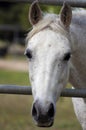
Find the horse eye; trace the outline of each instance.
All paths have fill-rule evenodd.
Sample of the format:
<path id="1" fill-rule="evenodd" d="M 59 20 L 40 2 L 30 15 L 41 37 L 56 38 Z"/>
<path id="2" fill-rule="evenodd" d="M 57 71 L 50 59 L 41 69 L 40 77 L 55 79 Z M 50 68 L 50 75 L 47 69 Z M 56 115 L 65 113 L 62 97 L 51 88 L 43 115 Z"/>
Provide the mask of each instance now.
<path id="1" fill-rule="evenodd" d="M 65 55 L 63 59 L 64 61 L 68 61 L 70 59 L 71 55 L 71 53 L 69 52 L 66 54 Z"/>
<path id="2" fill-rule="evenodd" d="M 25 54 L 30 60 L 32 57 L 32 51 L 29 49 L 28 48 L 25 52 Z"/>

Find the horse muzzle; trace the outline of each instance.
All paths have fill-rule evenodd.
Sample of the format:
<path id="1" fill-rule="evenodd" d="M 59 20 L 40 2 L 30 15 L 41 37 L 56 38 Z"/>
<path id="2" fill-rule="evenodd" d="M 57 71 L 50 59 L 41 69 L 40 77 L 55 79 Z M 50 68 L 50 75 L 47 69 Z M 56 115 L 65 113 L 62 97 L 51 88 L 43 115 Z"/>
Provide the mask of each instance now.
<path id="1" fill-rule="evenodd" d="M 51 127 L 53 124 L 54 119 L 55 111 L 53 103 L 47 102 L 47 105 L 45 106 L 42 104 L 43 103 L 38 100 L 36 100 L 33 105 L 32 108 L 32 114 L 33 118 L 35 121 L 37 126 L 42 127 Z"/>

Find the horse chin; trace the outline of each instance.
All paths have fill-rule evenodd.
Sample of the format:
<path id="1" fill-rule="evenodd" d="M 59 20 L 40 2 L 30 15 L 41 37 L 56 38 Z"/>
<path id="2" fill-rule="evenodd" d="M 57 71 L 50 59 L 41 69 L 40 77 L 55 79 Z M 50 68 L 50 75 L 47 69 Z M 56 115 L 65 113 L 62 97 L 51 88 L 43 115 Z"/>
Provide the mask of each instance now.
<path id="1" fill-rule="evenodd" d="M 53 123 L 55 122 L 52 121 L 47 123 L 36 122 L 36 125 L 39 127 L 49 127 L 53 126 Z"/>

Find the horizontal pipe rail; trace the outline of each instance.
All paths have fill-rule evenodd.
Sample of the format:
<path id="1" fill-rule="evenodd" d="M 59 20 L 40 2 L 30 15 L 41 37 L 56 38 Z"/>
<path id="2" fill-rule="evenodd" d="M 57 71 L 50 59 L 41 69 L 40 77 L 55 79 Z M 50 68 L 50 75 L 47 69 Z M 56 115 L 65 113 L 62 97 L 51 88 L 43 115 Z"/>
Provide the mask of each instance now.
<path id="1" fill-rule="evenodd" d="M 29 86 L 23 86 L 9 85 L 0 85 L 0 94 L 14 94 L 27 95 L 32 95 L 31 87 Z M 83 89 L 71 89 L 67 88 L 63 90 L 61 94 L 62 97 L 79 97 L 80 98 L 81 97 L 86 98 L 86 89 L 85 88 Z"/>
<path id="2" fill-rule="evenodd" d="M 40 0 L 38 1 L 42 4 L 53 5 L 62 5 L 64 1 L 70 4 L 71 6 L 76 7 L 86 7 L 86 0 Z M 17 3 L 21 3 L 19 2 L 24 3 L 31 3 L 35 0 L 0 0 L 0 2 L 10 2 L 15 3 L 13 2 Z"/>

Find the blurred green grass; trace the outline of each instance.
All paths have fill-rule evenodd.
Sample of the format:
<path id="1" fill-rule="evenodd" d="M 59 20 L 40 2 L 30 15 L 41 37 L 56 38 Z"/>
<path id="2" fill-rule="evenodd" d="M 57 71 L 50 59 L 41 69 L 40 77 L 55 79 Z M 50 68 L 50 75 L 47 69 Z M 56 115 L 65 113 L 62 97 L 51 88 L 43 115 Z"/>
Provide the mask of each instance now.
<path id="1" fill-rule="evenodd" d="M 0 130 L 43 130 L 43 128 L 38 128 L 34 123 L 32 119 L 31 113 L 31 109 L 32 101 L 33 100 L 32 96 L 18 95 L 2 95 L 1 93 L 0 98 Z M 81 128 L 75 116 L 73 109 L 72 103 L 70 98 L 60 98 L 60 99 L 57 104 L 57 111 L 56 113 L 54 126 L 50 128 L 44 128 L 46 130 L 77 130 L 81 130 Z M 30 85 L 28 74 L 29 73 L 23 72 L 19 72 L 3 70 L 0 70 L 0 84 L 9 84 L 26 85 Z"/>
<path id="2" fill-rule="evenodd" d="M 10 70 L 0 70 L 0 84 L 11 84 L 24 85 L 30 85 L 29 76 L 28 75 L 28 71 L 27 73 L 25 72 L 9 71 Z"/>

